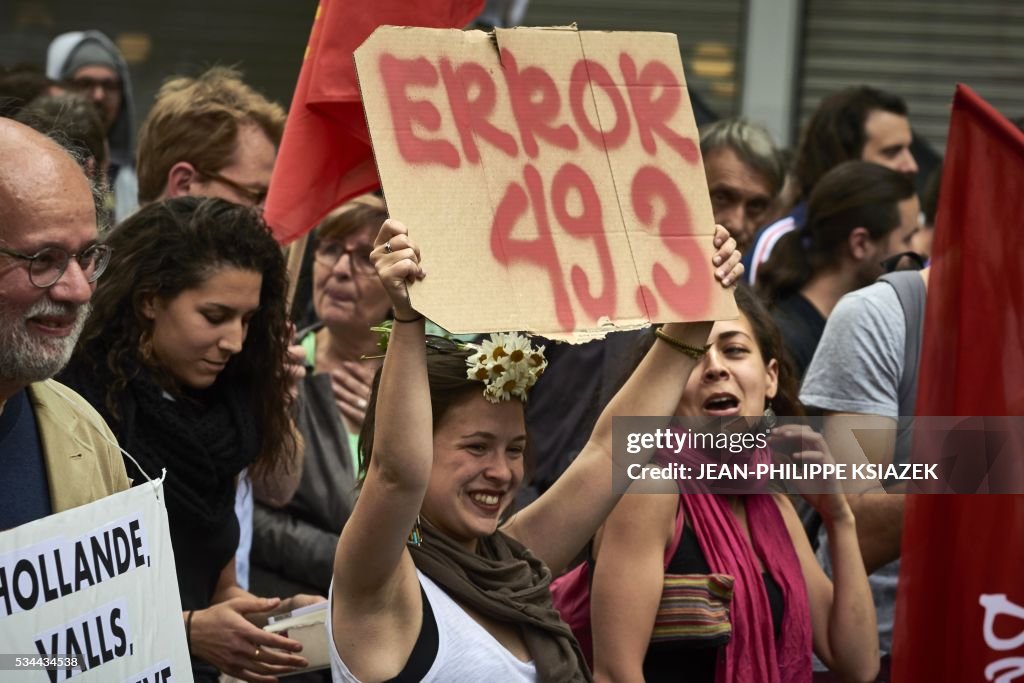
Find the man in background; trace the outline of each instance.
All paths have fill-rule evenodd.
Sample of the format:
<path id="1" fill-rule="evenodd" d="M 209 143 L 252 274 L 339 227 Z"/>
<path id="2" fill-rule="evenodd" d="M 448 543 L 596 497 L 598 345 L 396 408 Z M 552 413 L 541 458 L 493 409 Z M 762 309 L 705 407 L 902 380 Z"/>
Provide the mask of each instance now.
<path id="1" fill-rule="evenodd" d="M 902 464 L 910 461 L 912 417 L 915 413 L 929 269 L 919 271 L 910 270 L 893 273 L 876 283 L 843 296 L 829 318 L 801 389 L 800 402 L 827 415 L 823 433 L 833 452 L 846 459 L 861 456 L 875 464 Z M 878 618 L 880 652 L 882 657 L 880 681 L 888 681 L 904 509 L 904 495 L 893 493 L 848 494 L 847 499 L 856 517 L 859 546 L 867 569 Z M 818 533 L 817 558 L 831 575 L 831 564 L 826 533 Z"/>
<path id="2" fill-rule="evenodd" d="M 48 49 L 46 72 L 48 76 L 91 100 L 97 108 L 105 128 L 109 149 L 108 181 L 113 197 L 112 211 L 117 222 L 132 214 L 137 206 L 137 181 L 134 165 L 134 139 L 135 117 L 130 75 L 126 63 L 119 50 L 107 36 L 98 30 L 62 34 L 52 41 Z"/>
<path id="3" fill-rule="evenodd" d="M 139 132 L 139 204 L 146 204 L 166 198 L 188 195 L 211 196 L 249 206 L 261 206 L 265 200 L 284 127 L 285 113 L 279 105 L 268 100 L 242 81 L 238 71 L 216 66 L 196 78 L 174 77 L 163 84 Z"/>
<path id="4" fill-rule="evenodd" d="M 763 225 L 775 200 L 782 188 L 785 180 L 785 171 L 780 154 L 767 130 L 743 119 L 723 119 L 708 126 L 701 130 L 700 145 L 715 222 L 727 228 L 742 252 L 747 250 L 758 228 Z"/>
<path id="5" fill-rule="evenodd" d="M 897 96 L 868 86 L 859 86 L 834 93 L 823 99 L 809 121 L 800 142 L 793 171 L 799 190 L 799 200 L 789 215 L 763 228 L 756 234 L 751 247 L 743 256 L 749 284 L 755 284 L 759 266 L 766 261 L 775 245 L 783 235 L 802 226 L 806 215 L 806 202 L 818 181 L 830 170 L 842 162 L 857 159 L 875 163 L 910 176 L 917 173 L 918 167 L 910 150 L 912 135 L 905 102 Z"/>
<path id="6" fill-rule="evenodd" d="M 35 98 L 13 118 L 48 136 L 72 154 L 80 164 L 94 187 L 104 190 L 108 187 L 107 177 L 109 156 L 105 128 L 95 107 L 80 94 L 64 92 L 56 95 L 45 95 Z"/>

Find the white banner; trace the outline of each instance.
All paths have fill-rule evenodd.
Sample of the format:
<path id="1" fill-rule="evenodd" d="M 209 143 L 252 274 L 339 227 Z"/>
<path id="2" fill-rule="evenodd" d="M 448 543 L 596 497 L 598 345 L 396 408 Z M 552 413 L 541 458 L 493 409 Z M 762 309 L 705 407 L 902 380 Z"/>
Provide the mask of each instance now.
<path id="1" fill-rule="evenodd" d="M 22 525 L 0 534 L 0 680 L 51 683 L 74 679 L 78 683 L 180 683 L 193 681 L 186 641 L 161 481 L 156 480 L 90 504 Z"/>

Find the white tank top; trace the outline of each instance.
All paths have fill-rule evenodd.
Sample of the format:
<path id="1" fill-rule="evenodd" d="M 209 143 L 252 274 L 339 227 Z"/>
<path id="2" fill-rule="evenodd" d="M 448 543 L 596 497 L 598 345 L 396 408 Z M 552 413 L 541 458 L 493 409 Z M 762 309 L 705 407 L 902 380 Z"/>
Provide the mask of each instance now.
<path id="1" fill-rule="evenodd" d="M 425 683 L 477 683 L 485 680 L 494 683 L 537 683 L 537 674 L 534 662 L 524 663 L 515 657 L 438 586 L 425 575 L 417 570 L 418 577 L 434 615 L 438 632 L 438 649 L 432 665 L 421 681 Z M 333 683 L 361 683 L 349 670 L 339 655 L 333 636 L 331 617 L 326 622 Z"/>

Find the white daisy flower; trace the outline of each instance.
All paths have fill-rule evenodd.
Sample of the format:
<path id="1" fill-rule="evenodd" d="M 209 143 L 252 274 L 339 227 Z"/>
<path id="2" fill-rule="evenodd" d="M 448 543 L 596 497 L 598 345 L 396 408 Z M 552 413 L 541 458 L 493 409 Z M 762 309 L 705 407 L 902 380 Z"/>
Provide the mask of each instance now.
<path id="1" fill-rule="evenodd" d="M 527 336 L 516 333 L 495 333 L 479 344 L 466 344 L 472 354 L 467 359 L 467 378 L 484 382 L 486 386 L 484 394 L 489 401 L 496 402 L 514 397 L 526 401 L 526 390 L 535 384 L 548 364 L 544 356 L 544 347 L 534 348 Z"/>

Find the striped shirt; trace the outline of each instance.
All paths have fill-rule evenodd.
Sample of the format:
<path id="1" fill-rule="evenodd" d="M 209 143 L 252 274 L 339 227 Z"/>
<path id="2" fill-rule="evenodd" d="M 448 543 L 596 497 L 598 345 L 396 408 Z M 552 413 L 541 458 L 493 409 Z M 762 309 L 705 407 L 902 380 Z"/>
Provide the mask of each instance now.
<path id="1" fill-rule="evenodd" d="M 802 226 L 806 216 L 806 202 L 799 202 L 793 209 L 790 214 L 769 225 L 762 228 L 756 233 L 750 249 L 743 257 L 743 262 L 747 279 L 750 286 L 755 284 L 759 266 L 767 261 L 774 247 L 782 236 Z"/>

